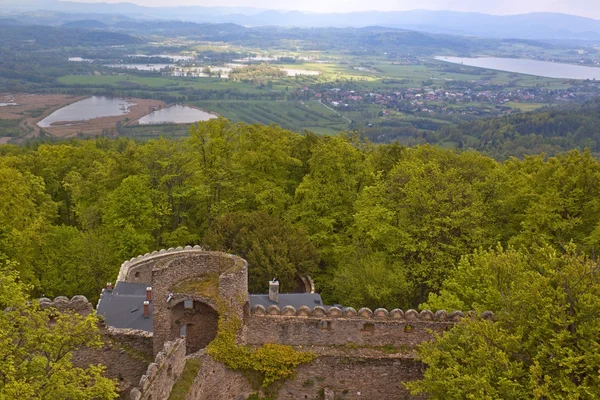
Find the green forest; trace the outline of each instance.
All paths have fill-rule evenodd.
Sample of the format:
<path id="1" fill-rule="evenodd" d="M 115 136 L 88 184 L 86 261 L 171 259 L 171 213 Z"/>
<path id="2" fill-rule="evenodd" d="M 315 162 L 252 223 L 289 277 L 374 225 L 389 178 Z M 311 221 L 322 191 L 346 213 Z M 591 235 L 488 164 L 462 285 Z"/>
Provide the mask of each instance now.
<path id="1" fill-rule="evenodd" d="M 279 277 L 283 292 L 294 292 L 299 276 L 312 275 L 326 303 L 355 307 L 494 311 L 497 322 L 469 318 L 438 341 L 421 347 L 422 360 L 430 366 L 423 381 L 412 384 L 411 390 L 438 398 L 597 398 L 600 394 L 600 318 L 600 270 L 594 258 L 600 242 L 600 162 L 588 151 L 575 150 L 550 157 L 543 154 L 498 161 L 482 153 L 424 145 L 409 148 L 398 144 L 374 144 L 354 134 L 327 136 L 295 133 L 276 126 L 235 124 L 221 118 L 191 126 L 188 137 L 178 140 L 161 138 L 144 142 L 124 138 L 79 140 L 0 146 L 0 264 L 8 282 L 20 282 L 19 294 L 35 297 L 83 294 L 94 302 L 105 283 L 113 281 L 123 260 L 162 248 L 199 244 L 206 248 L 236 253 L 249 261 L 250 292 L 266 293 L 268 279 Z M 0 287 L 0 306 L 12 305 L 5 288 Z"/>

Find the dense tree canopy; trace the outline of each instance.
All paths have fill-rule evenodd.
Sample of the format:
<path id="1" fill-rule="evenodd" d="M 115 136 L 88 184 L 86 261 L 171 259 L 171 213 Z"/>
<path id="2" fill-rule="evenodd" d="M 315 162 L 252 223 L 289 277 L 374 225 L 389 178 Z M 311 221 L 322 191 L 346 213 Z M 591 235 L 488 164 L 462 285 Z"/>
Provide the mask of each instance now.
<path id="1" fill-rule="evenodd" d="M 600 349 L 600 266 L 597 262 L 577 253 L 574 245 L 570 244 L 562 252 L 546 246 L 527 252 L 499 247 L 495 250 L 478 252 L 463 259 L 439 296 L 432 295 L 428 306 L 450 308 L 457 306 L 480 310 L 487 309 L 495 311 L 496 320 L 467 320 L 434 341 L 421 346 L 421 355 L 428 366 L 423 380 L 407 385 L 416 393 L 427 393 L 434 399 L 490 398 L 515 399 L 533 399 L 568 398 L 591 399 L 600 397 L 600 360 L 598 356 Z"/>
<path id="2" fill-rule="evenodd" d="M 50 310 L 41 310 L 36 302 L 29 302 L 26 292 L 27 288 L 19 279 L 18 274 L 10 263 L 0 262 L 0 309 L 4 310 L 0 315 L 0 399 L 23 399 L 46 400 L 63 399 L 86 400 L 109 400 L 117 397 L 116 382 L 103 377 L 104 366 L 90 366 L 86 369 L 74 367 L 71 362 L 72 352 L 83 346 L 92 347 L 101 345 L 95 315 L 84 317 L 76 313 L 55 314 Z"/>
<path id="3" fill-rule="evenodd" d="M 217 249 L 240 254 L 249 260 L 251 291 L 266 292 L 266 280 L 278 276 L 287 290 L 293 290 L 299 276 L 311 275 L 327 302 L 359 307 L 415 307 L 441 291 L 463 256 L 500 244 L 517 248 L 547 245 L 559 250 L 572 239 L 583 253 L 592 254 L 600 239 L 600 164 L 590 153 L 574 151 L 548 158 L 541 155 L 499 162 L 478 153 L 425 146 L 409 148 L 395 144 L 375 146 L 352 135 L 331 137 L 292 133 L 277 126 L 233 124 L 221 118 L 192 126 L 189 137 L 178 141 L 163 139 L 140 142 L 129 139 L 108 140 L 103 138 L 19 147 L 0 146 L 0 196 L 5 206 L 0 211 L 0 252 L 15 264 L 34 295 L 85 295 L 94 300 L 103 284 L 115 278 L 119 264 L 125 259 L 160 248 L 199 243 Z"/>

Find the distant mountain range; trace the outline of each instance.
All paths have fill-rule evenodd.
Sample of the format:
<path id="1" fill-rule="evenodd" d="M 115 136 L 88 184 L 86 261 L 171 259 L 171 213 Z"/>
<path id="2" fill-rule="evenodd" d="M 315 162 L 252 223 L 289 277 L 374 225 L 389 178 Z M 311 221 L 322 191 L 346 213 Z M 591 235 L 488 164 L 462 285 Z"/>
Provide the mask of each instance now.
<path id="1" fill-rule="evenodd" d="M 505 16 L 449 11 L 431 11 L 423 10 L 388 12 L 362 12 L 322 14 L 293 11 L 288 12 L 255 8 L 187 6 L 165 7 L 147 7 L 129 3 L 82 3 L 52 0 L 6 0 L 1 13 L 28 23 L 55 24 L 62 24 L 77 20 L 94 20 L 110 24 L 125 19 L 136 19 L 151 20 L 155 19 L 187 21 L 205 23 L 233 23 L 245 26 L 343 27 L 357 27 L 378 26 L 398 28 L 436 33 L 496 38 L 516 38 L 545 40 L 552 39 L 587 40 L 600 41 L 600 20 L 558 13 L 535 13 Z"/>

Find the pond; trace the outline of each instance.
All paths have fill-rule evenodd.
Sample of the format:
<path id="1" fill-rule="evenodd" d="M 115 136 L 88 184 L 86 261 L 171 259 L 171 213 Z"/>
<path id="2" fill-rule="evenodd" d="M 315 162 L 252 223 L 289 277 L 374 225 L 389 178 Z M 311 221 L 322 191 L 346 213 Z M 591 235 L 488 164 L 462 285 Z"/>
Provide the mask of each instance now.
<path id="1" fill-rule="evenodd" d="M 106 67 L 115 68 L 132 69 L 136 69 L 142 71 L 158 71 L 163 69 L 168 68 L 173 66 L 173 64 L 107 64 Z"/>
<path id="2" fill-rule="evenodd" d="M 210 119 L 217 118 L 217 116 L 196 108 L 180 105 L 174 105 L 155 111 L 141 118 L 138 122 L 141 125 L 166 124 L 174 123 L 177 124 L 189 124 L 201 121 L 206 121 Z"/>
<path id="3" fill-rule="evenodd" d="M 195 59 L 195 57 L 191 56 L 174 55 L 164 54 L 151 55 L 141 54 L 131 54 L 127 56 L 130 57 L 144 57 L 142 58 L 158 57 L 171 59 L 173 61 L 191 61 Z"/>
<path id="4" fill-rule="evenodd" d="M 320 74 L 320 72 L 316 71 L 297 69 L 295 69 L 283 68 L 283 71 L 287 72 L 288 76 L 295 76 L 304 75 L 311 76 L 315 76 Z"/>
<path id="5" fill-rule="evenodd" d="M 438 57 L 434 59 L 451 63 L 503 71 L 551 78 L 566 79 L 578 79 L 582 80 L 589 79 L 600 79 L 600 68 L 535 60 L 527 59 L 500 58 L 490 57 L 471 58 L 457 57 Z"/>
<path id="6" fill-rule="evenodd" d="M 94 61 L 95 60 L 89 59 L 88 59 L 80 57 L 70 57 L 69 56 L 68 61 L 73 62 L 88 62 L 90 63 Z"/>
<path id="7" fill-rule="evenodd" d="M 129 107 L 136 104 L 121 98 L 116 98 L 100 96 L 94 96 L 66 106 L 49 115 L 49 116 L 38 122 L 38 126 L 45 128 L 61 123 L 67 125 L 73 122 L 103 117 L 124 115 L 129 112 Z"/>

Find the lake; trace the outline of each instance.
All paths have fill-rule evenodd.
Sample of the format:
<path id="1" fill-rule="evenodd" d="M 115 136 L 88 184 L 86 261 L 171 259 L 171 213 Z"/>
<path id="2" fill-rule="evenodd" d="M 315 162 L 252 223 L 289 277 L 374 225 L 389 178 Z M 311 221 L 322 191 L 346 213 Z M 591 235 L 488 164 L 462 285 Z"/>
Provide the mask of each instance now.
<path id="1" fill-rule="evenodd" d="M 452 63 L 470 66 L 537 76 L 543 77 L 563 79 L 577 79 L 581 80 L 590 79 L 600 79 L 600 68 L 551 62 L 525 59 L 500 58 L 488 57 L 474 58 L 452 57 L 441 57 L 437 56 L 435 59 Z"/>
<path id="2" fill-rule="evenodd" d="M 129 112 L 129 107 L 135 105 L 135 103 L 130 102 L 125 99 L 100 96 L 92 96 L 92 97 L 82 100 L 59 109 L 42 120 L 38 122 L 38 126 L 45 128 L 49 127 L 59 122 L 66 123 L 92 119 L 102 117 L 125 115 Z"/>
<path id="3" fill-rule="evenodd" d="M 158 71 L 173 66 L 173 64 L 109 64 L 105 67 L 116 68 L 133 69 L 137 69 L 141 71 Z"/>
<path id="4" fill-rule="evenodd" d="M 314 76 L 318 75 L 321 73 L 318 71 L 305 70 L 299 69 L 295 69 L 283 68 L 282 70 L 286 72 L 287 72 L 288 76 L 297 76 L 301 75 Z"/>
<path id="5" fill-rule="evenodd" d="M 174 105 L 155 111 L 139 119 L 138 123 L 142 125 L 165 124 L 169 123 L 184 124 L 189 124 L 201 121 L 206 121 L 210 119 L 217 118 L 217 116 L 198 109 L 181 105 Z"/>
<path id="6" fill-rule="evenodd" d="M 89 59 L 88 59 L 80 57 L 70 57 L 69 56 L 68 61 L 73 62 L 90 62 L 90 63 L 94 61 L 95 60 Z"/>
<path id="7" fill-rule="evenodd" d="M 162 54 L 155 55 L 137 54 L 131 54 L 127 56 L 130 57 L 142 57 L 146 58 L 155 57 L 168 58 L 172 60 L 173 61 L 190 61 L 195 59 L 195 57 L 191 56 L 174 55 Z"/>

